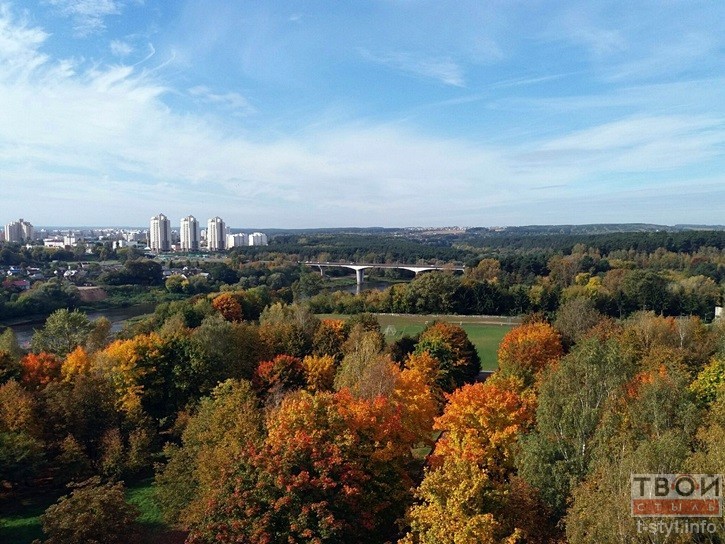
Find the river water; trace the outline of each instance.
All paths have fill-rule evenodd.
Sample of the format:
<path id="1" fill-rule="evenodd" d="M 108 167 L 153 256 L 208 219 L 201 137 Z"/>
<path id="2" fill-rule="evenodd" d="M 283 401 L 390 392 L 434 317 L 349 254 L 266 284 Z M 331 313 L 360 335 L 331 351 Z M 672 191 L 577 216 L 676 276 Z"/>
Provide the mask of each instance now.
<path id="1" fill-rule="evenodd" d="M 338 290 L 351 293 L 358 294 L 363 291 L 369 291 L 374 290 L 381 291 L 391 287 L 394 283 L 378 281 L 365 281 L 360 285 L 354 285 L 344 286 L 336 289 Z"/>
<path id="2" fill-rule="evenodd" d="M 92 321 L 101 317 L 106 317 L 111 323 L 111 331 L 115 333 L 119 332 L 123 327 L 126 321 L 131 318 L 152 313 L 155 308 L 155 304 L 151 303 L 137 305 L 121 308 L 114 308 L 96 311 L 87 313 L 88 318 Z M 41 322 L 16 325 L 11 325 L 10 328 L 15 332 L 17 339 L 21 346 L 26 347 L 30 341 L 35 329 L 42 328 L 43 323 Z"/>

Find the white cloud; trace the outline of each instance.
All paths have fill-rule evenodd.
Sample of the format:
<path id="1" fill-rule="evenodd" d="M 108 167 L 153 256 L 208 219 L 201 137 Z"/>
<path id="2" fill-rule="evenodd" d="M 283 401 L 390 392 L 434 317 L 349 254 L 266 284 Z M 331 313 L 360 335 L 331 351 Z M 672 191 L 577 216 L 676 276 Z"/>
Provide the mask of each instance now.
<path id="1" fill-rule="evenodd" d="M 159 209 L 172 217 L 222 215 L 231 225 L 281 226 L 447 224 L 489 224 L 500 221 L 484 214 L 504 209 L 513 214 L 539 213 L 542 192 L 553 199 L 572 186 L 603 192 L 607 184 L 589 181 L 617 172 L 698 164 L 723 148 L 723 126 L 719 119 L 681 115 L 633 117 L 540 141 L 496 146 L 424 134 L 406 125 L 349 122 L 332 128 L 324 124 L 287 136 L 255 138 L 241 126 L 218 122 L 207 113 L 178 113 L 164 101 L 174 91 L 163 82 L 163 71 L 124 65 L 83 64 L 51 58 L 42 51 L 48 34 L 12 17 L 7 9 L 0 9 L 0 166 L 3 184 L 15 188 L 3 197 L 3 208 L 15 210 L 38 224 L 142 224 Z M 203 85 L 186 91 L 193 98 L 247 111 L 249 103 L 240 94 L 214 92 Z M 565 185 L 560 193 L 547 187 Z"/>
<path id="2" fill-rule="evenodd" d="M 448 85 L 460 87 L 466 86 L 462 67 L 449 58 L 441 57 L 427 57 L 405 52 L 396 52 L 381 54 L 375 54 L 365 49 L 360 49 L 361 56 L 366 60 L 381 64 L 406 73 L 433 79 Z"/>
<path id="3" fill-rule="evenodd" d="M 56 7 L 62 15 L 71 18 L 74 24 L 74 29 L 77 36 L 82 37 L 102 32 L 105 28 L 105 18 L 111 15 L 116 15 L 120 14 L 124 5 L 123 1 L 119 0 L 48 0 L 49 4 Z"/>
<path id="4" fill-rule="evenodd" d="M 30 27 L 26 21 L 12 21 L 9 5 L 0 4 L 0 57 L 3 75 L 8 76 L 28 73 L 47 60 L 47 57 L 38 53 L 38 49 L 49 35 L 41 29 Z"/>
<path id="5" fill-rule="evenodd" d="M 111 51 L 113 55 L 120 57 L 125 57 L 129 55 L 133 52 L 133 47 L 126 42 L 119 40 L 112 40 L 109 46 Z"/>

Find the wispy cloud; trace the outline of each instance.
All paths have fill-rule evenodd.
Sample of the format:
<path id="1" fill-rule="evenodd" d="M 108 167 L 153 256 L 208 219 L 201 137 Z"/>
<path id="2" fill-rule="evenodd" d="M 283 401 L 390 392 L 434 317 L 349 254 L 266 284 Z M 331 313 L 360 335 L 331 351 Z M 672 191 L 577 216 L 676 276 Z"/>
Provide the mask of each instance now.
<path id="1" fill-rule="evenodd" d="M 232 110 L 236 113 L 245 115 L 254 113 L 255 109 L 245 97 L 240 94 L 235 92 L 219 93 L 215 93 L 207 87 L 202 85 L 189 88 L 189 94 L 193 97 L 206 103 L 217 105 L 227 109 Z"/>
<path id="2" fill-rule="evenodd" d="M 656 43 L 646 50 L 623 62 L 615 64 L 605 71 L 606 77 L 613 81 L 625 81 L 635 79 L 648 79 L 654 76 L 665 75 L 671 76 L 689 70 L 696 69 L 703 59 L 716 59 L 721 53 L 721 45 L 722 39 L 703 33 L 691 32 L 681 36 L 672 36 L 664 43 Z"/>
<path id="3" fill-rule="evenodd" d="M 442 57 L 424 57 L 416 54 L 404 52 L 396 52 L 380 54 L 376 54 L 366 49 L 359 49 L 361 56 L 366 60 L 384 65 L 389 67 L 412 75 L 419 76 L 436 80 L 447 85 L 462 87 L 466 85 L 462 67 L 451 59 Z"/>
<path id="4" fill-rule="evenodd" d="M 49 4 L 57 8 L 62 15 L 71 18 L 73 21 L 75 33 L 79 37 L 83 37 L 101 32 L 106 29 L 105 22 L 105 18 L 112 15 L 116 15 L 120 14 L 124 6 L 123 0 L 48 0 Z"/>

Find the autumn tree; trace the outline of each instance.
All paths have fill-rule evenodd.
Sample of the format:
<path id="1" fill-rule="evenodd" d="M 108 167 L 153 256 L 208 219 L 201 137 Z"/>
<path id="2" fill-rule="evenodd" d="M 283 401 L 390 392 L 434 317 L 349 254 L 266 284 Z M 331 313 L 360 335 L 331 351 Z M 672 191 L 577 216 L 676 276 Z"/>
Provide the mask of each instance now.
<path id="1" fill-rule="evenodd" d="M 455 457 L 445 457 L 440 467 L 427 467 L 422 483 L 415 492 L 416 502 L 409 510 L 407 518 L 409 531 L 399 544 L 516 544 L 522 542 L 533 544 L 550 544 L 557 541 L 557 532 L 547 520 L 548 509 L 539 501 L 534 490 L 515 476 L 508 484 L 493 480 L 485 469 L 477 464 Z"/>
<path id="2" fill-rule="evenodd" d="M 410 461 L 410 442 L 406 441 L 396 408 L 382 396 L 374 400 L 356 399 L 347 392 L 311 394 L 301 391 L 286 397 L 268 419 L 269 435 L 260 449 L 237 458 L 235 471 L 225 476 L 208 505 L 204 518 L 191 532 L 190 543 L 212 542 L 377 542 L 390 538 L 407 501 L 410 479 L 406 468 Z"/>
<path id="3" fill-rule="evenodd" d="M 260 363 L 254 375 L 253 382 L 255 388 L 263 397 L 275 397 L 288 391 L 303 387 L 306 383 L 305 370 L 301 360 L 298 358 L 287 355 L 279 355 L 269 361 L 264 361 Z"/>
<path id="4" fill-rule="evenodd" d="M 397 406 L 400 412 L 401 422 L 403 428 L 410 432 L 416 443 L 432 444 L 432 434 L 434 417 L 439 413 L 439 400 L 435 386 L 431 383 L 430 376 L 418 367 L 408 368 L 398 371 L 396 367 L 392 367 L 395 375 L 394 387 L 390 397 L 393 404 Z"/>
<path id="5" fill-rule="evenodd" d="M 23 357 L 20 363 L 22 368 L 21 373 L 21 380 L 24 385 L 31 389 L 41 389 L 46 386 L 52 381 L 59 379 L 62 361 L 58 357 L 53 354 L 44 352 L 38 353 L 31 353 Z"/>
<path id="6" fill-rule="evenodd" d="M 91 358 L 84 348 L 79 346 L 67 355 L 61 365 L 61 376 L 64 381 L 71 381 L 75 376 L 89 373 L 91 368 Z"/>
<path id="7" fill-rule="evenodd" d="M 421 333 L 414 354 L 428 353 L 439 362 L 438 385 L 445 391 L 449 392 L 456 388 L 473 381 L 480 371 L 480 359 L 475 347 L 471 342 L 463 329 L 459 326 L 443 322 L 434 322 Z"/>
<path id="8" fill-rule="evenodd" d="M 447 458 L 441 468 L 427 471 L 422 483 L 416 492 L 416 497 L 419 502 L 411 508 L 408 514 L 410 530 L 400 544 L 503 544 L 516 542 L 518 534 L 506 534 L 492 512 L 501 508 L 496 492 L 486 472 L 473 463 L 454 458 Z"/>
<path id="9" fill-rule="evenodd" d="M 316 356 L 308 356 L 303 359 L 302 364 L 304 368 L 307 384 L 307 388 L 311 391 L 330 391 L 333 389 L 335 376 L 338 366 L 333 356 L 329 355 L 320 355 Z"/>
<path id="10" fill-rule="evenodd" d="M 343 347 L 348 337 L 349 331 L 349 327 L 344 320 L 334 319 L 322 319 L 316 331 L 313 339 L 314 353 L 317 355 L 328 355 L 334 357 L 338 362 L 342 359 L 343 353 Z"/>
<path id="11" fill-rule="evenodd" d="M 47 536 L 47 544 L 89 543 L 100 542 L 111 544 L 128 542 L 133 532 L 132 524 L 139 515 L 138 508 L 125 502 L 123 483 L 119 482 L 102 484 L 97 476 L 81 483 L 71 485 L 72 493 L 63 497 L 55 504 L 49 507 L 41 517 L 43 531 Z"/>
<path id="12" fill-rule="evenodd" d="M 371 398 L 381 395 L 388 396 L 392 391 L 396 380 L 395 366 L 389 356 L 383 354 L 379 332 L 365 330 L 362 325 L 355 325 L 352 330 L 344 348 L 345 354 L 338 370 L 334 383 L 335 390 L 348 389 L 355 395 L 360 397 Z"/>
<path id="13" fill-rule="evenodd" d="M 169 461 L 156 474 L 157 497 L 165 517 L 171 523 L 179 522 L 184 526 L 190 526 L 198 522 L 204 510 L 206 501 L 216 488 L 217 482 L 231 467 L 238 454 L 251 445 L 259 445 L 262 439 L 263 422 L 257 399 L 248 381 L 227 380 L 216 387 L 209 397 L 203 398 L 196 413 L 191 417 L 183 432 L 180 446 L 169 444 L 163 451 Z"/>
<path id="14" fill-rule="evenodd" d="M 227 321 L 241 321 L 242 317 L 242 307 L 241 305 L 233 293 L 226 292 L 219 295 L 214 298 L 212 304 L 215 310 L 219 312 Z"/>
<path id="15" fill-rule="evenodd" d="M 475 267 L 466 269 L 466 276 L 477 281 L 481 281 L 496 282 L 501 274 L 501 268 L 500 263 L 497 259 L 488 258 L 484 259 L 481 259 Z"/>
<path id="16" fill-rule="evenodd" d="M 712 357 L 714 358 L 699 373 L 693 382 L 690 387 L 700 405 L 706 406 L 713 402 L 725 388 L 725 356 Z"/>
<path id="17" fill-rule="evenodd" d="M 448 396 L 448 402 L 443 413 L 435 422 L 435 429 L 444 432 L 436 445 L 435 456 L 453 457 L 476 463 L 487 471 L 491 477 L 501 479 L 514 470 L 514 452 L 518 437 L 529 430 L 533 423 L 535 405 L 533 395 L 530 391 L 519 394 L 517 384 L 508 384 L 516 378 L 509 378 L 505 381 L 480 383 L 461 387 Z"/>
<path id="18" fill-rule="evenodd" d="M 37 410 L 36 401 L 33 395 L 13 379 L 4 384 L 0 385 L 0 480 L 8 483 L 11 487 L 25 482 L 31 477 L 37 474 L 45 460 L 45 445 L 42 439 L 42 427 L 36 416 Z"/>
<path id="19" fill-rule="evenodd" d="M 501 373 L 517 377 L 523 380 L 525 386 L 532 386 L 540 372 L 549 367 L 562 356 L 562 346 L 558 335 L 552 326 L 544 322 L 535 322 L 521 325 L 513 329 L 506 334 L 499 345 L 498 356 L 499 369 Z"/>

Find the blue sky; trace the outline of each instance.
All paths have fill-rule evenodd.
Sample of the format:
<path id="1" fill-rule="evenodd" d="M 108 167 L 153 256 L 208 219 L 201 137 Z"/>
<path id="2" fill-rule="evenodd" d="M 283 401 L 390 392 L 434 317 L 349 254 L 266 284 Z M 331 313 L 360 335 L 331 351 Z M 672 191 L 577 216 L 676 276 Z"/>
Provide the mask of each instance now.
<path id="1" fill-rule="evenodd" d="M 479 226 L 613 222 L 725 224 L 725 2 L 671 1 L 606 2 L 364 0 L 354 2 L 169 0 L 0 0 L 0 223 L 22 216 L 37 225 L 146 225 L 150 216 L 163 212 L 175 221 L 190 213 L 203 221 L 218 214 L 234 227 L 427 226 Z"/>

